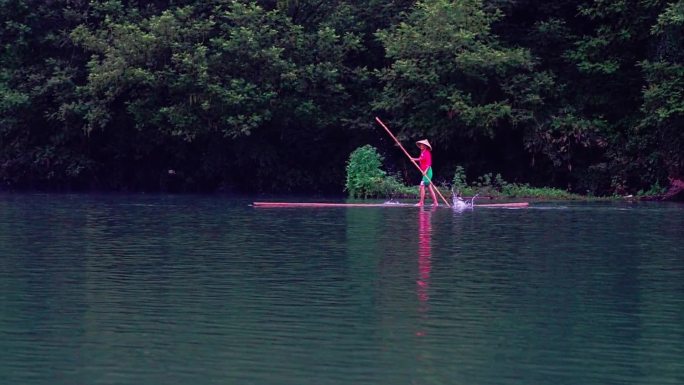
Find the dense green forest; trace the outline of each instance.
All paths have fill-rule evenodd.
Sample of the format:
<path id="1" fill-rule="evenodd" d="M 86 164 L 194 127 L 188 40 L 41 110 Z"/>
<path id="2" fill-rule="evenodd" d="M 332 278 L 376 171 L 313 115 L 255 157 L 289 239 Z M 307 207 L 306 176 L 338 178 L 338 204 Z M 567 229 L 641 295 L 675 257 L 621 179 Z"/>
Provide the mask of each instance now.
<path id="1" fill-rule="evenodd" d="M 669 178 L 682 178 L 684 167 L 684 0 L 452 0 L 354 0 L 248 0 L 0 0 L 0 189 L 152 191 L 343 192 L 346 158 L 357 147 L 370 143 L 382 152 L 388 170 L 414 184 L 419 176 L 373 118 L 379 115 L 406 144 L 428 137 L 434 148 L 436 181 L 450 181 L 458 168 L 470 176 L 499 172 L 508 181 L 561 188 L 588 194 L 626 194 L 669 184 Z"/>

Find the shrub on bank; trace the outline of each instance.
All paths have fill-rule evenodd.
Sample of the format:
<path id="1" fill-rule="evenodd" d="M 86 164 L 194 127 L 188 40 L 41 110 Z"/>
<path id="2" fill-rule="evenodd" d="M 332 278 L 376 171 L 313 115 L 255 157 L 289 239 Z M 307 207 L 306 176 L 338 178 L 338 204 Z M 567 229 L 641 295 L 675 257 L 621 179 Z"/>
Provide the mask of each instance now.
<path id="1" fill-rule="evenodd" d="M 382 161 L 385 159 L 378 153 L 376 148 L 370 145 L 366 145 L 356 149 L 351 153 L 346 166 L 346 176 L 345 189 L 352 198 L 371 198 L 390 197 L 407 193 L 407 187 L 394 175 L 388 175 L 382 168 Z"/>

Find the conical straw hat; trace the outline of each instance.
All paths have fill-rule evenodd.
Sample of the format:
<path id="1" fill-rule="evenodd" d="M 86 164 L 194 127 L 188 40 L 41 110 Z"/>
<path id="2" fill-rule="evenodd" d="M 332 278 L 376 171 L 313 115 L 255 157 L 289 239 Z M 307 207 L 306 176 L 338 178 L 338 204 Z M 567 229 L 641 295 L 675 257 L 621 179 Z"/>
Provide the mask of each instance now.
<path id="1" fill-rule="evenodd" d="M 421 144 L 422 144 L 426 146 L 432 151 L 432 148 L 428 140 L 427 139 L 423 139 L 416 142 L 417 147 L 418 146 Z"/>

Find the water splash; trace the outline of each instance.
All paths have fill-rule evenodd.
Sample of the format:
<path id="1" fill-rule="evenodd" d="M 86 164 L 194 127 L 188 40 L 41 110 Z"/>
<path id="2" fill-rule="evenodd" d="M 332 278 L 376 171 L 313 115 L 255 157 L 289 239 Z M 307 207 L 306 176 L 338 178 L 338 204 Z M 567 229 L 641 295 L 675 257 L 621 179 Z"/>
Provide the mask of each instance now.
<path id="1" fill-rule="evenodd" d="M 452 208 L 456 211 L 462 211 L 470 209 L 471 211 L 474 207 L 474 202 L 479 194 L 474 195 L 470 200 L 464 200 L 460 195 L 458 191 L 454 192 L 452 188 Z"/>
<path id="2" fill-rule="evenodd" d="M 396 200 L 392 199 L 389 200 L 382 203 L 388 205 L 401 205 L 402 203 Z"/>

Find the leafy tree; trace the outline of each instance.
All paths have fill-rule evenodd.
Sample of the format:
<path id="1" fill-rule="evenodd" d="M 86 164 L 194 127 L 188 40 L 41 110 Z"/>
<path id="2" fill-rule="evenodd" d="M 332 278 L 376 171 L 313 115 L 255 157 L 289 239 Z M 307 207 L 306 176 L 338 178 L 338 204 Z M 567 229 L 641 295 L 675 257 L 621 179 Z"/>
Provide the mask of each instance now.
<path id="1" fill-rule="evenodd" d="M 429 137 L 436 147 L 448 153 L 448 158 L 442 157 L 449 165 L 443 168 L 446 172 L 456 164 L 473 165 L 479 160 L 491 165 L 500 159 L 485 158 L 496 151 L 498 140 L 506 141 L 516 129 L 515 105 L 508 92 L 516 73 L 531 74 L 533 63 L 527 49 L 505 47 L 491 30 L 492 24 L 503 16 L 496 10 L 488 10 L 480 0 L 457 1 L 429 0 L 419 2 L 402 22 L 377 34 L 385 49 L 391 64 L 377 72 L 383 87 L 374 104 L 375 108 L 388 115 L 399 129 L 399 138 Z M 520 150 L 512 156 L 520 156 Z"/>
<path id="2" fill-rule="evenodd" d="M 5 186 L 38 188 L 75 187 L 86 185 L 94 167 L 87 155 L 88 148 L 86 139 L 79 127 L 79 117 L 73 112 L 77 105 L 76 85 L 81 75 L 79 58 L 65 31 L 80 21 L 86 5 L 76 2 L 65 5 L 52 2 L 6 0 L 0 2 L 0 104 L 0 180 Z"/>
<path id="3" fill-rule="evenodd" d="M 511 106 L 507 101 L 501 87 L 503 80 L 517 70 L 530 69 L 532 64 L 528 53 L 524 50 L 503 47 L 491 33 L 490 24 L 502 16 L 497 12 L 486 12 L 480 0 L 459 1 L 431 0 L 419 2 L 406 21 L 390 29 L 378 33 L 392 62 L 389 68 L 378 72 L 384 83 L 384 89 L 376 103 L 376 107 L 398 116 L 407 116 L 400 119 L 403 127 L 411 127 L 412 133 L 429 136 L 439 142 L 448 142 L 456 136 L 494 135 L 494 128 L 511 116 Z"/>
<path id="4" fill-rule="evenodd" d="M 390 146 L 373 122 L 371 112 L 379 112 L 393 124 L 402 140 L 428 136 L 435 145 L 437 174 L 501 175 L 509 181 L 567 187 L 592 194 L 637 192 L 683 176 L 682 126 L 684 75 L 683 36 L 684 4 L 683 0 L 561 1 L 507 0 L 362 0 L 357 2 L 308 0 L 194 0 L 166 1 L 80 0 L 74 1 L 0 0 L 0 184 L 9 188 L 154 190 L 173 185 L 182 190 L 301 191 L 341 191 L 346 155 L 363 143 Z"/>
<path id="5" fill-rule="evenodd" d="M 112 121 L 113 117 L 126 117 L 120 125 L 136 127 L 136 135 L 151 143 L 139 155 L 148 160 L 156 151 L 155 140 L 162 143 L 176 136 L 187 142 L 222 142 L 224 146 L 208 148 L 233 155 L 205 154 L 212 165 L 199 165 L 200 169 L 209 172 L 202 178 L 234 182 L 253 177 L 258 189 L 310 187 L 316 184 L 317 176 L 297 165 L 314 162 L 323 155 L 311 148 L 316 142 L 330 143 L 327 137 L 341 117 L 339 107 L 353 102 L 345 86 L 365 77 L 364 72 L 347 67 L 344 62 L 346 55 L 359 48 L 358 38 L 352 34 L 338 34 L 333 28 L 325 26 L 309 31 L 294 23 L 280 9 L 267 10 L 253 2 L 237 2 L 213 1 L 171 9 L 139 21 L 109 19 L 95 30 L 84 25 L 73 31 L 72 37 L 79 44 L 94 54 L 89 64 L 88 83 L 82 88 L 89 101 L 86 116 L 89 131 L 127 129 Z M 163 152 L 153 166 L 163 170 L 161 162 L 170 156 Z"/>
<path id="6" fill-rule="evenodd" d="M 646 82 L 643 92 L 643 103 L 641 109 L 643 116 L 640 124 L 636 126 L 634 135 L 637 139 L 636 147 L 641 147 L 637 159 L 644 176 L 665 183 L 664 177 L 682 178 L 684 174 L 684 132 L 681 128 L 684 123 L 684 34 L 681 29 L 684 24 L 684 1 L 680 1 L 670 2 L 658 16 L 657 23 L 652 26 L 651 33 L 657 40 L 657 49 L 655 57 L 651 60 L 644 60 L 640 63 Z"/>

